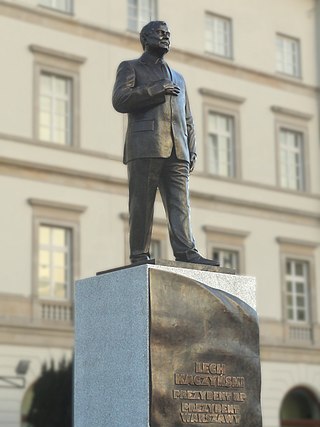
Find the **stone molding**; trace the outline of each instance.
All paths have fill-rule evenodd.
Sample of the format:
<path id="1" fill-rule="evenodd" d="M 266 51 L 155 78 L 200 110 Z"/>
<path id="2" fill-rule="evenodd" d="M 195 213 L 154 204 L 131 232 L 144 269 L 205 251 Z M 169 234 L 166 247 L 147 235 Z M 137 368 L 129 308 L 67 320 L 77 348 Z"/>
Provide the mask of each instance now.
<path id="1" fill-rule="evenodd" d="M 201 95 L 210 97 L 223 100 L 223 101 L 227 101 L 233 103 L 241 104 L 245 102 L 246 98 L 241 97 L 217 91 L 205 88 L 201 88 L 200 87 L 199 92 Z"/>
<path id="2" fill-rule="evenodd" d="M 127 32 L 122 32 L 113 30 L 77 19 L 72 15 L 57 14 L 49 10 L 18 4 L 3 0 L 0 0 L 0 14 L 14 18 L 66 32 L 70 34 L 120 46 L 140 51 L 140 44 L 138 34 L 134 34 Z M 291 78 L 245 67 L 219 58 L 207 53 L 189 52 L 174 47 L 171 52 L 171 56 L 173 60 L 192 65 L 196 62 L 197 67 L 206 69 L 210 68 L 215 71 L 227 75 L 235 76 L 245 80 L 258 82 L 260 84 L 273 87 L 314 97 L 320 89 L 320 87 L 302 83 Z"/>
<path id="3" fill-rule="evenodd" d="M 53 57 L 66 61 L 74 62 L 78 64 L 82 64 L 86 62 L 87 58 L 81 56 L 68 53 L 45 47 L 33 44 L 29 46 L 29 48 L 32 53 L 44 55 Z"/>
<path id="4" fill-rule="evenodd" d="M 271 109 L 274 113 L 292 117 L 294 118 L 303 120 L 308 121 L 312 119 L 313 117 L 313 115 L 307 113 L 289 109 L 284 107 L 276 106 L 271 106 Z"/>

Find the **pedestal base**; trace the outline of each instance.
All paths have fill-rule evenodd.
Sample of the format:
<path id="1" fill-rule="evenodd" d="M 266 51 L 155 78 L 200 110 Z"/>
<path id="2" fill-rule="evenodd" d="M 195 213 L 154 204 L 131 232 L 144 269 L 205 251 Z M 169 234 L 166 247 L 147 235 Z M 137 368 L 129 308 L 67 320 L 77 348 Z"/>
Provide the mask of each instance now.
<path id="1" fill-rule="evenodd" d="M 261 427 L 260 394 L 260 373 L 258 327 L 255 309 L 255 278 L 212 272 L 205 269 L 175 267 L 172 262 L 170 266 L 146 264 L 110 272 L 77 282 L 75 302 L 75 372 L 74 413 L 75 427 L 144 427 L 153 426 L 166 427 L 207 424 L 212 426 L 225 423 L 245 427 Z"/>

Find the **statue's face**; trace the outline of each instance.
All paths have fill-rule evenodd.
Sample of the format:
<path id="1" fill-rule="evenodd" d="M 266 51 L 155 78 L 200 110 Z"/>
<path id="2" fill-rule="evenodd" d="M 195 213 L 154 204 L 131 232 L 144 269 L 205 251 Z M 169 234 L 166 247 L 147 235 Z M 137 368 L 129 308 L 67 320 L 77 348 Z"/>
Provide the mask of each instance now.
<path id="1" fill-rule="evenodd" d="M 168 29 L 167 25 L 161 24 L 153 29 L 146 38 L 146 50 L 152 52 L 159 54 L 164 54 L 168 52 L 170 47 L 170 32 Z"/>

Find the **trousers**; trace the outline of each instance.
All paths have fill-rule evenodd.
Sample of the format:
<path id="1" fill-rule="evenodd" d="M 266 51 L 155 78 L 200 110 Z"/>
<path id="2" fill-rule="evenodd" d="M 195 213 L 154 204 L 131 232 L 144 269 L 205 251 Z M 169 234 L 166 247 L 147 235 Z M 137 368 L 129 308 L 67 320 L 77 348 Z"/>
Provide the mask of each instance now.
<path id="1" fill-rule="evenodd" d="M 156 198 L 157 189 L 159 189 L 167 217 L 170 241 L 175 257 L 188 252 L 197 252 L 191 226 L 190 213 L 189 188 L 189 162 L 177 159 L 174 148 L 169 158 L 145 158 L 132 160 L 128 164 L 129 198 L 130 255 L 131 261 L 151 257 L 149 252 L 151 240 L 155 198 Z"/>

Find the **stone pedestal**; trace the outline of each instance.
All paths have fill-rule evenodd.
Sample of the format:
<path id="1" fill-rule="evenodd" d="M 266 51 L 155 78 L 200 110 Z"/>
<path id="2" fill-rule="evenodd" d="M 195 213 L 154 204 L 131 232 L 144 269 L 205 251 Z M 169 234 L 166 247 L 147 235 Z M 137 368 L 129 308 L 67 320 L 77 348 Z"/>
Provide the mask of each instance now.
<path id="1" fill-rule="evenodd" d="M 260 372 L 258 326 L 255 308 L 255 278 L 222 273 L 217 269 L 171 262 L 166 265 L 153 265 L 147 264 L 112 271 L 76 282 L 75 305 L 75 366 L 74 427 L 164 427 L 226 424 L 247 427 L 261 427 L 260 394 Z"/>

